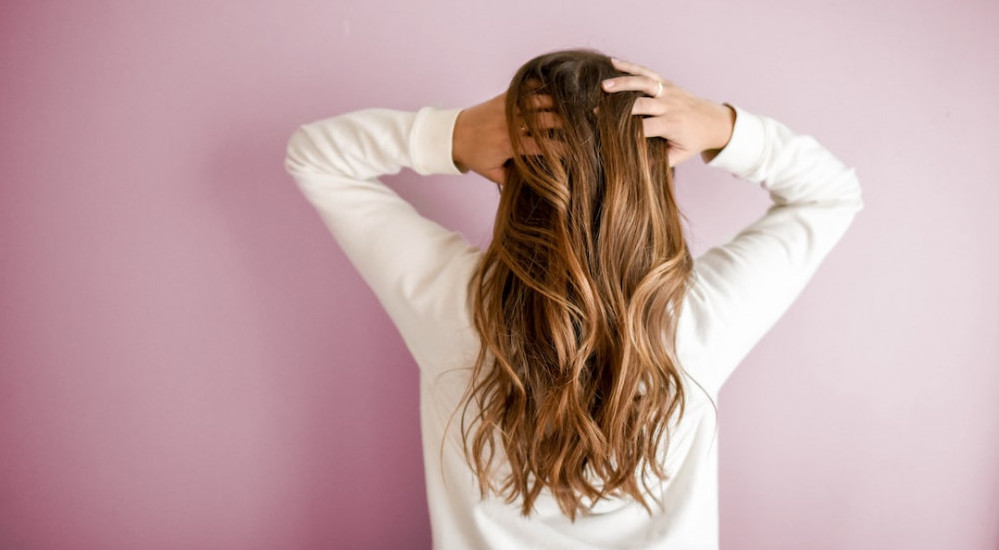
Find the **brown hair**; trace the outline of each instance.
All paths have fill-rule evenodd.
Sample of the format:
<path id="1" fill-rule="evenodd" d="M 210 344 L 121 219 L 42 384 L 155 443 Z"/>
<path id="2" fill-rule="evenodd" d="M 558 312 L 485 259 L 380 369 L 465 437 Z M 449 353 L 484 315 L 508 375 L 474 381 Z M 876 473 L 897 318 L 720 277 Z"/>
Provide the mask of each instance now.
<path id="1" fill-rule="evenodd" d="M 653 514 L 639 487 L 639 478 L 647 490 L 645 470 L 665 480 L 660 453 L 668 445 L 670 417 L 683 415 L 685 395 L 675 351 L 676 323 L 693 266 L 675 197 L 666 140 L 645 138 L 641 118 L 630 113 L 640 91 L 603 92 L 601 80 L 623 75 L 603 53 L 587 49 L 572 49 L 542 54 L 523 65 L 512 78 L 505 101 L 513 153 L 501 192 L 493 236 L 469 282 L 468 292 L 481 345 L 462 404 L 462 440 L 465 457 L 477 476 L 482 497 L 498 490 L 491 474 L 500 449 L 511 467 L 498 491 L 510 503 L 522 497 L 521 514 L 528 517 L 541 490 L 547 486 L 563 513 L 574 521 L 578 511 L 587 509 L 581 499 L 629 495 Z M 538 95 L 551 96 L 550 109 L 532 108 Z M 524 126 L 537 145 L 530 154 L 520 127 Z M 542 122 L 546 111 L 561 122 L 554 130 Z M 466 413 L 474 401 L 476 425 L 466 427 Z"/>

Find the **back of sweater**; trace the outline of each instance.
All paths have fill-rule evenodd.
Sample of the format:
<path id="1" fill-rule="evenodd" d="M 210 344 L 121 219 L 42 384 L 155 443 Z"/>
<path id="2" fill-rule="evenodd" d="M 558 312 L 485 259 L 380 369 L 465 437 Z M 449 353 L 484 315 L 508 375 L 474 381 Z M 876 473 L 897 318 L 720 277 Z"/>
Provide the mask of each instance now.
<path id="1" fill-rule="evenodd" d="M 479 345 L 465 289 L 482 251 L 458 234 L 423 216 L 377 177 L 409 168 L 419 174 L 461 174 L 451 158 L 451 139 L 459 109 L 423 108 L 416 112 L 369 108 L 303 124 L 289 139 L 284 166 L 391 318 L 421 370 L 421 423 L 428 502 L 435 548 L 462 549 L 550 548 L 554 549 L 651 548 L 713 549 L 718 547 L 718 508 L 716 419 L 712 403 L 734 369 L 793 302 L 863 207 L 857 175 L 809 135 L 797 134 L 776 120 L 731 105 L 737 114 L 730 142 L 708 163 L 769 192 L 772 203 L 764 214 L 728 241 L 696 257 L 691 289 L 686 297 L 678 325 L 677 350 L 689 391 L 687 410 L 662 453 L 668 477 L 654 486 L 652 495 L 666 506 L 652 517 L 633 500 L 601 500 L 573 523 L 562 515 L 551 493 L 543 492 L 530 519 L 519 515 L 519 505 L 492 498 L 480 499 L 475 477 L 463 458 L 457 419 L 447 424 L 465 389 Z"/>

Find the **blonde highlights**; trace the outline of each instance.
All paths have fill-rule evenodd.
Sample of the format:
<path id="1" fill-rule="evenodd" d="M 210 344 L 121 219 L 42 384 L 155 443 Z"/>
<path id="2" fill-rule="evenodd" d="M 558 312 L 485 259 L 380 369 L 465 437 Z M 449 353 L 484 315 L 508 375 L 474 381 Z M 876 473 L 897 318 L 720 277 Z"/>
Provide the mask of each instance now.
<path id="1" fill-rule="evenodd" d="M 666 141 L 644 137 L 641 118 L 630 113 L 639 92 L 603 92 L 600 81 L 621 74 L 603 53 L 578 49 L 547 53 L 528 62 L 517 71 L 507 92 L 507 114 L 514 154 L 501 190 L 493 238 L 469 282 L 468 293 L 481 343 L 467 391 L 461 401 L 461 432 L 464 455 L 477 477 L 482 497 L 494 491 L 512 502 L 521 498 L 521 514 L 529 515 L 540 492 L 547 486 L 564 514 L 573 520 L 586 507 L 583 501 L 627 494 L 653 513 L 639 485 L 645 483 L 644 471 L 665 479 L 660 453 L 669 441 L 669 422 L 683 416 L 685 394 L 675 350 L 676 324 L 693 266 L 673 192 L 673 171 L 668 165 Z M 494 459 L 508 460 L 510 472 L 503 480 L 494 480 Z M 531 99 L 543 95 L 552 98 L 550 109 L 535 109 Z M 546 125 L 542 118 L 554 116 L 560 123 L 556 129 Z M 537 147 L 528 147 L 522 124 Z"/>

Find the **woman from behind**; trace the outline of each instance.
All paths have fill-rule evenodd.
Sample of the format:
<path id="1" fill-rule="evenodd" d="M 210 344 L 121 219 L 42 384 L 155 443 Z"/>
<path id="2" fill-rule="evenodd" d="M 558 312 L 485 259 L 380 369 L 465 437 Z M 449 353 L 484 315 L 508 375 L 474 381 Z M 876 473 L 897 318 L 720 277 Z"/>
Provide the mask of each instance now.
<path id="1" fill-rule="evenodd" d="M 492 477 L 492 458 L 503 455 L 511 470 L 498 486 L 500 493 L 528 514 L 543 487 L 552 492 L 564 514 L 572 519 L 585 507 L 582 497 L 592 502 L 607 496 L 628 495 L 648 508 L 637 473 L 647 468 L 660 479 L 666 477 L 657 455 L 668 437 L 669 420 L 683 411 L 684 389 L 675 352 L 676 323 L 693 265 L 675 198 L 667 141 L 646 139 L 641 118 L 631 114 L 642 92 L 605 93 L 600 83 L 622 74 L 605 55 L 575 49 L 539 56 L 519 68 L 505 96 L 513 155 L 506 166 L 492 240 L 469 284 L 475 327 L 483 340 L 463 412 L 475 411 L 476 429 L 463 425 L 463 436 L 483 494 L 498 489 Z"/>
<path id="2" fill-rule="evenodd" d="M 715 400 L 726 378 L 790 306 L 863 206 L 857 175 L 809 135 L 798 134 L 772 118 L 694 96 L 646 68 L 583 48 L 539 55 L 518 69 L 505 93 L 467 109 L 368 109 L 306 123 L 290 138 L 285 166 L 393 320 L 421 370 L 421 421 L 428 504 L 435 548 L 658 549 L 718 548 L 718 485 Z M 733 238 L 692 259 L 674 192 L 674 166 L 697 154 L 705 163 L 767 190 L 774 204 Z M 406 167 L 422 175 L 476 172 L 500 186 L 493 239 L 484 251 L 425 217 L 378 179 Z"/>

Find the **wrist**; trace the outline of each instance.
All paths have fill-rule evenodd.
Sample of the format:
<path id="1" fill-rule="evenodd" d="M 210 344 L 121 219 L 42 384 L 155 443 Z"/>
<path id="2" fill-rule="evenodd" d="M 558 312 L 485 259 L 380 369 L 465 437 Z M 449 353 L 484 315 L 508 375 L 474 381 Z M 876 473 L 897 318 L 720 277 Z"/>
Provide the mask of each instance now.
<path id="1" fill-rule="evenodd" d="M 716 104 L 717 108 L 716 122 L 715 126 L 717 130 L 713 149 L 721 150 L 727 145 L 731 138 L 733 132 L 736 116 L 736 112 L 732 107 L 725 104 Z"/>
<path id="2" fill-rule="evenodd" d="M 736 111 L 730 106 L 726 104 L 712 104 L 713 108 L 710 125 L 713 129 L 709 147 L 702 151 L 701 156 L 705 163 L 710 162 L 723 149 L 727 146 L 733 133 L 736 116 Z"/>
<path id="3" fill-rule="evenodd" d="M 456 168 L 466 174 L 469 170 L 468 166 L 465 162 L 465 143 L 466 143 L 464 130 L 465 126 L 463 119 L 466 113 L 464 109 L 459 112 L 457 117 L 452 135 L 452 160 Z"/>

